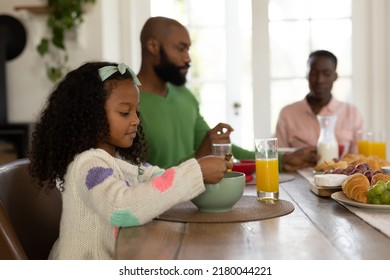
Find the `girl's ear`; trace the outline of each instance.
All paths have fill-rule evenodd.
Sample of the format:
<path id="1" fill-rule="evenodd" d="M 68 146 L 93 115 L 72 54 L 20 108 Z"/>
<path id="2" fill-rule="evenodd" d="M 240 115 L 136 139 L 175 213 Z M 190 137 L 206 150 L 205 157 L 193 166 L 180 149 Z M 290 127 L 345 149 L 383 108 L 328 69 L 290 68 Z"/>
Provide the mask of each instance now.
<path id="1" fill-rule="evenodd" d="M 147 41 L 146 45 L 148 52 L 154 56 L 159 54 L 159 50 L 160 46 L 159 42 L 155 39 L 153 38 L 151 38 Z"/>

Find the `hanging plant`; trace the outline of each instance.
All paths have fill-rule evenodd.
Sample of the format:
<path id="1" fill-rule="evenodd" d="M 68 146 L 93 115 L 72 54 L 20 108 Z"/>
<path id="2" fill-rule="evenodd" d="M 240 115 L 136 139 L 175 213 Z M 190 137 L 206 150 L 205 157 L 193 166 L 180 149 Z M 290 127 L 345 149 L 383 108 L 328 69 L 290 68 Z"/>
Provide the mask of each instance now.
<path id="1" fill-rule="evenodd" d="M 95 3 L 95 0 L 48 0 L 48 17 L 47 24 L 50 31 L 50 37 L 43 37 L 37 47 L 37 51 L 44 59 L 48 78 L 52 81 L 55 82 L 62 78 L 68 70 L 67 64 L 68 60 L 68 54 L 65 43 L 65 36 L 68 32 L 76 30 L 79 25 L 83 22 L 83 16 L 85 11 L 85 7 L 89 4 Z"/>

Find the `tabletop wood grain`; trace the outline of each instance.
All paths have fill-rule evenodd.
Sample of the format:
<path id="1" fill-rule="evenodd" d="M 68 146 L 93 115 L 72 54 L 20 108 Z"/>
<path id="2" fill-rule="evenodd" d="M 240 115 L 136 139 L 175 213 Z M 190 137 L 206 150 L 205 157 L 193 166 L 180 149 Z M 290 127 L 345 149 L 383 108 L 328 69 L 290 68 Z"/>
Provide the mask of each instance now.
<path id="1" fill-rule="evenodd" d="M 311 192 L 309 184 L 301 175 L 295 174 L 295 180 L 280 185 L 280 198 L 292 202 L 295 208 L 294 212 L 281 217 L 259 221 L 227 223 L 184 223 L 155 220 L 143 226 L 120 229 L 117 239 L 116 248 L 116 259 L 156 260 L 160 259 L 169 260 L 181 259 L 186 260 L 262 259 L 275 260 L 291 259 L 296 260 L 310 259 L 314 260 L 363 259 L 390 259 L 390 238 L 368 224 L 331 198 L 320 197 Z M 255 195 L 255 186 L 246 186 L 245 195 Z"/>

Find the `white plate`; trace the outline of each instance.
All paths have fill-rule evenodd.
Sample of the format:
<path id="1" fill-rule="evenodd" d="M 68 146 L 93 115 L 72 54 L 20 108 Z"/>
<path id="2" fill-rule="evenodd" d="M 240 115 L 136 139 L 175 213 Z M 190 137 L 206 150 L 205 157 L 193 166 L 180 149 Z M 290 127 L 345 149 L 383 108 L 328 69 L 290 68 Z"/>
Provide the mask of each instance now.
<path id="1" fill-rule="evenodd" d="M 361 203 L 347 198 L 343 192 L 341 191 L 340 191 L 332 194 L 331 197 L 335 200 L 344 204 L 361 208 L 373 209 L 390 210 L 390 205 L 386 205 L 370 204 Z"/>
<path id="2" fill-rule="evenodd" d="M 278 152 L 285 153 L 291 153 L 297 150 L 298 148 L 289 147 L 286 147 L 282 148 L 278 148 Z"/>

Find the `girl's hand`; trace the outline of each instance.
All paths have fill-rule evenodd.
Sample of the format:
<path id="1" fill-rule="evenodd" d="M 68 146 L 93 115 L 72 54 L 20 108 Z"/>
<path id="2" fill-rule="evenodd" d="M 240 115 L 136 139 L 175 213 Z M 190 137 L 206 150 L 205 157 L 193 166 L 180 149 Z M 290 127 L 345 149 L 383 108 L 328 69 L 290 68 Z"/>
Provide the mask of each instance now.
<path id="1" fill-rule="evenodd" d="M 203 178 L 205 183 L 214 184 L 219 182 L 224 176 L 228 169 L 232 169 L 233 165 L 233 163 L 226 160 L 220 157 L 216 156 L 208 156 L 198 159 L 198 162 L 201 168 L 201 170 L 203 174 Z"/>

